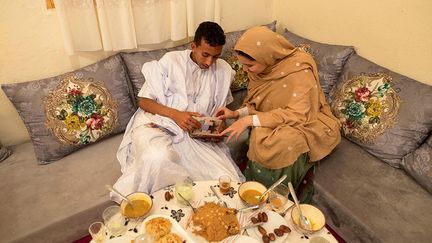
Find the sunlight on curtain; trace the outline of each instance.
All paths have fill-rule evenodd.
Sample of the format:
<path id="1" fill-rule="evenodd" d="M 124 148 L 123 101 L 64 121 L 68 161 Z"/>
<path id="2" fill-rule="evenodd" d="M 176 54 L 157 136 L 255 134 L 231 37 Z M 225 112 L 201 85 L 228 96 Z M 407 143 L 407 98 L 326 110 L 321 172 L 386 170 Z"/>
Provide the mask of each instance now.
<path id="1" fill-rule="evenodd" d="M 237 13 L 248 8 L 260 8 L 255 6 L 250 6 L 247 0 L 232 1 L 228 0 L 67 0 L 54 0 L 61 29 L 64 39 L 66 52 L 73 55 L 75 51 L 95 51 L 99 50 L 112 51 L 131 49 L 136 49 L 140 45 L 158 44 L 167 41 L 180 41 L 192 36 L 201 21 L 213 21 L 222 24 L 226 23 L 230 29 L 246 21 L 254 24 L 259 17 L 255 14 L 242 14 L 241 21 L 232 21 L 233 17 L 238 20 Z M 267 5 L 265 0 L 255 0 Z M 236 4 L 236 9 L 228 9 Z M 256 24 L 266 24 L 260 21 Z M 220 11 L 224 7 L 224 12 Z"/>

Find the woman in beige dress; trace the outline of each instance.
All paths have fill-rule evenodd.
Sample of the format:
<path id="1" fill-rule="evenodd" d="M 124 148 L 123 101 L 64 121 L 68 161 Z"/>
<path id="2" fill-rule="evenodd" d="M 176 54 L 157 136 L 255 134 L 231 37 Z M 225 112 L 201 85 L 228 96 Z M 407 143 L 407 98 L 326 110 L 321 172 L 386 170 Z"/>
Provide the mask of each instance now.
<path id="1" fill-rule="evenodd" d="M 307 173 L 311 174 L 317 161 L 328 155 L 340 141 L 340 123 L 332 114 L 323 94 L 318 78 L 317 67 L 312 57 L 301 49 L 295 47 L 282 36 L 263 26 L 251 28 L 242 35 L 234 48 L 238 58 L 249 78 L 248 93 L 241 108 L 233 112 L 225 107 L 218 110 L 215 114 L 222 119 L 234 118 L 238 120 L 220 134 L 229 134 L 228 139 L 236 138 L 249 127 L 251 127 L 248 156 L 249 160 L 247 167 L 244 172 L 247 179 L 258 181 L 268 186 L 285 174 L 288 176 L 285 182 L 291 181 L 297 190 L 302 183 Z M 309 202 L 313 194 L 312 186 L 301 192 L 300 199 L 304 202 Z"/>

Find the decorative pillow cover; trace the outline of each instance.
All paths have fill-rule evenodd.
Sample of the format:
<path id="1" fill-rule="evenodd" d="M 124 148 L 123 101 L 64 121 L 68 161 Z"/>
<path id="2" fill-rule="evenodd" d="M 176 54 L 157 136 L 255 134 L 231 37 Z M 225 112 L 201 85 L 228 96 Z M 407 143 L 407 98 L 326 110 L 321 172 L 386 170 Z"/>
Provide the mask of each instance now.
<path id="1" fill-rule="evenodd" d="M 334 45 L 321 43 L 310 40 L 297 35 L 291 32 L 285 28 L 283 36 L 291 42 L 295 46 L 300 48 L 307 52 L 313 56 L 316 62 L 318 69 L 318 74 L 320 81 L 321 86 L 326 97 L 328 102 L 331 102 L 331 98 L 329 94 L 334 85 L 336 85 L 339 76 L 346 62 L 350 56 L 355 52 L 354 47 L 350 46 Z"/>
<path id="2" fill-rule="evenodd" d="M 22 83 L 2 84 L 2 88 L 17 110 L 29 133 L 35 150 L 36 157 L 40 164 L 46 164 L 59 159 L 89 143 L 110 135 L 114 135 L 123 131 L 136 110 L 130 97 L 130 92 L 126 70 L 121 59 L 120 55 L 115 55 L 96 63 L 72 72 L 50 78 Z M 58 91 L 63 81 L 72 76 L 76 80 L 84 82 L 88 85 L 74 81 L 81 91 L 70 88 L 70 97 L 66 96 L 67 90 Z M 78 135 L 79 131 L 88 131 L 87 137 L 84 132 L 79 142 L 72 134 Z M 93 85 L 88 84 L 94 81 L 98 81 Z M 67 103 L 61 103 L 62 98 Z M 58 123 L 54 123 L 56 118 Z"/>
<path id="3" fill-rule="evenodd" d="M 373 155 L 394 167 L 400 168 L 402 158 L 407 154 L 412 152 L 420 146 L 432 130 L 432 96 L 432 87 L 389 70 L 374 63 L 356 54 L 354 54 L 348 59 L 340 76 L 338 85 L 332 90 L 331 94 L 335 99 L 340 100 L 339 95 L 344 88 L 348 86 L 347 82 L 352 82 L 355 77 L 363 76 L 367 74 L 382 73 L 391 78 L 391 83 L 389 87 L 386 80 L 383 75 L 383 80 L 375 83 L 379 86 L 373 88 L 378 95 L 381 91 L 387 98 L 381 104 L 381 106 L 377 104 L 369 106 L 370 111 L 364 110 L 372 114 L 380 112 L 384 112 L 378 123 L 373 122 L 379 121 L 370 114 L 371 122 L 370 126 L 377 126 L 381 134 L 374 135 L 368 134 L 367 129 L 361 130 L 357 129 L 357 136 L 349 132 L 350 124 L 346 121 L 344 131 L 347 138 L 356 143 Z M 358 103 L 352 103 L 343 115 L 342 111 L 337 109 L 339 103 L 331 104 L 335 113 L 341 118 L 343 122 L 347 115 L 355 119 L 357 114 L 361 118 L 363 108 Z M 364 89 L 352 90 L 351 97 L 363 100 L 371 97 L 371 93 Z M 392 120 L 395 114 L 394 126 L 390 124 L 393 123 L 382 119 L 388 119 Z M 399 108 L 397 103 L 400 98 Z M 379 128 L 384 124 L 385 128 Z M 379 84 L 383 82 L 384 86 Z M 393 111 L 384 109 L 393 109 Z M 381 87 L 380 91 L 377 87 Z M 397 113 L 396 109 L 400 109 Z"/>
<path id="4" fill-rule="evenodd" d="M 71 75 L 62 80 L 61 85 L 50 93 L 45 101 L 45 114 L 47 121 L 46 123 L 53 133 L 63 144 L 70 145 L 84 145 L 95 141 L 111 133 L 117 122 L 118 106 L 110 93 L 102 84 L 91 79 L 83 80 Z"/>
<path id="5" fill-rule="evenodd" d="M 429 136 L 428 138 L 419 148 L 405 156 L 402 161 L 402 166 L 407 173 L 411 176 L 430 193 L 432 194 L 432 136 Z"/>
<path id="6" fill-rule="evenodd" d="M 387 129 L 394 125 L 396 116 L 399 111 L 400 101 L 396 92 L 391 86 L 391 77 L 385 74 L 372 74 L 368 76 L 364 75 L 353 78 L 344 82 L 333 94 L 331 107 L 335 116 L 339 117 L 342 124 L 342 130 L 345 137 L 358 140 L 363 143 L 367 143 L 372 142 Z"/>

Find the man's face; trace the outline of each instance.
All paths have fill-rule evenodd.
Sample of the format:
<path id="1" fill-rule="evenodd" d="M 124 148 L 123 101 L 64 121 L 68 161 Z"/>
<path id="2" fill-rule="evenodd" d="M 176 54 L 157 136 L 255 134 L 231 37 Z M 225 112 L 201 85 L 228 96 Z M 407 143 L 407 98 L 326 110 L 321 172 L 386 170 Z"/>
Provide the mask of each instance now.
<path id="1" fill-rule="evenodd" d="M 192 55 L 192 60 L 202 69 L 208 69 L 219 57 L 222 51 L 223 46 L 214 46 L 216 47 L 211 46 L 203 39 L 201 39 L 201 42 L 199 46 L 195 45 L 197 44 L 193 42 L 191 43 Z"/>

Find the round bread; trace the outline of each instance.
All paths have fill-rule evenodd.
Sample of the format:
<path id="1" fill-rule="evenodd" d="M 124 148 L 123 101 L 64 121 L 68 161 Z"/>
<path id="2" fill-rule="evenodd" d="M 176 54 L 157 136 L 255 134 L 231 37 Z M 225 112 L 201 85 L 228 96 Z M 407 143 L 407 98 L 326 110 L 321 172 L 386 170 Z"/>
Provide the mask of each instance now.
<path id="1" fill-rule="evenodd" d="M 168 219 L 161 217 L 157 217 L 148 221 L 145 226 L 146 230 L 146 233 L 151 236 L 156 240 L 169 233 L 171 229 L 171 223 Z"/>
<path id="2" fill-rule="evenodd" d="M 183 242 L 182 238 L 178 235 L 174 233 L 170 233 L 166 235 L 165 235 L 155 242 L 158 243 L 181 243 Z"/>

